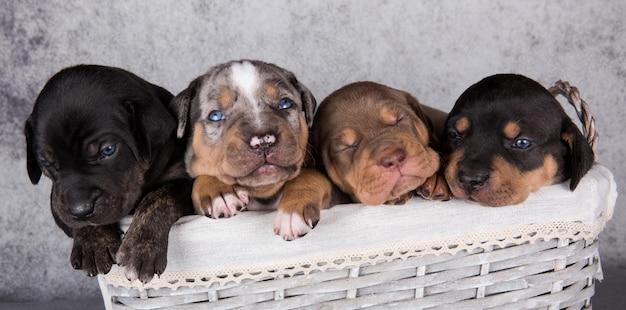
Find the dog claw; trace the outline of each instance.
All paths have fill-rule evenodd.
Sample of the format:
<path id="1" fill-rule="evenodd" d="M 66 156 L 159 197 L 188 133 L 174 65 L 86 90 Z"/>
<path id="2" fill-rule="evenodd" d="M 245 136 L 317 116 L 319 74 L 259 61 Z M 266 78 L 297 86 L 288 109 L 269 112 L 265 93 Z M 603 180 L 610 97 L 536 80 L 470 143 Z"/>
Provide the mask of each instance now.
<path id="1" fill-rule="evenodd" d="M 274 224 L 274 233 L 280 236 L 287 241 L 291 241 L 303 236 L 310 232 L 317 224 L 318 220 L 313 221 L 312 219 L 308 219 L 305 221 L 302 216 L 295 212 L 293 213 L 284 212 L 279 210 L 276 216 Z"/>

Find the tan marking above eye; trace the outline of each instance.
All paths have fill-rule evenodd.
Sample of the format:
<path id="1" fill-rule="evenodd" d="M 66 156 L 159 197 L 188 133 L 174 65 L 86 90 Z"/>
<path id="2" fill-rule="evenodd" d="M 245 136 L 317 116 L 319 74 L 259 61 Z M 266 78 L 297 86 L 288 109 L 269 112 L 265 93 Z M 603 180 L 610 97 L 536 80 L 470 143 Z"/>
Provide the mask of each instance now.
<path id="1" fill-rule="evenodd" d="M 228 109 L 233 105 L 234 101 L 234 97 L 233 93 L 229 90 L 223 90 L 218 94 L 217 98 L 217 102 L 220 108 L 220 109 L 224 110 Z"/>
<path id="2" fill-rule="evenodd" d="M 347 146 L 352 146 L 356 143 L 358 139 L 358 135 L 356 131 L 350 128 L 346 128 L 341 131 L 340 139 L 341 143 Z"/>
<path id="3" fill-rule="evenodd" d="M 381 119 L 384 124 L 392 125 L 396 124 L 398 120 L 398 116 L 397 112 L 396 112 L 391 109 L 387 107 L 383 107 L 383 108 L 379 110 L 379 112 Z"/>
<path id="4" fill-rule="evenodd" d="M 278 100 L 279 98 L 279 93 L 278 88 L 274 85 L 270 84 L 266 84 L 264 88 L 265 92 L 267 96 L 274 100 Z"/>
<path id="5" fill-rule="evenodd" d="M 503 132 L 505 137 L 509 139 L 511 139 L 515 138 L 520 134 L 521 130 L 520 126 L 517 123 L 513 122 L 508 122 L 504 127 Z"/>
<path id="6" fill-rule="evenodd" d="M 470 128 L 470 122 L 468 118 L 466 117 L 461 117 L 455 122 L 454 126 L 457 131 L 462 133 L 466 131 Z"/>

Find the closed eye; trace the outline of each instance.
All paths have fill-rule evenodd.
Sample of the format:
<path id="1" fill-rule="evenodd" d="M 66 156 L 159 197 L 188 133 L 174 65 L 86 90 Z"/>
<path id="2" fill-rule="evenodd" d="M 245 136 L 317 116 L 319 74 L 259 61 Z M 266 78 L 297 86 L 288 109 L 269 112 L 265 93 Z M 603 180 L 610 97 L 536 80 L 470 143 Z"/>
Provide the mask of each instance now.
<path id="1" fill-rule="evenodd" d="M 342 144 L 338 144 L 333 147 L 334 152 L 339 153 L 341 152 L 352 151 L 356 150 L 358 146 L 358 144 L 348 145 Z"/>

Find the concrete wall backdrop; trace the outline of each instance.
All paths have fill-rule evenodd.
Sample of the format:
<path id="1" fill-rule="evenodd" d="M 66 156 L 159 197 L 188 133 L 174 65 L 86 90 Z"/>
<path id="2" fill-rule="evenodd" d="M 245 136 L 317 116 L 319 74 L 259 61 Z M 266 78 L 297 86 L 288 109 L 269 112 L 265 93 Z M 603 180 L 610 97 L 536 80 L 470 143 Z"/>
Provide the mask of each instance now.
<path id="1" fill-rule="evenodd" d="M 598 151 L 601 162 L 614 172 L 621 194 L 615 216 L 601 237 L 602 265 L 626 269 L 626 214 L 621 207 L 625 202 L 624 135 L 626 88 L 626 2 L 619 0 L 593 1 L 451 1 L 362 1 L 160 1 L 69 1 L 5 0 L 0 3 L 0 200 L 0 301 L 17 301 L 83 298 L 99 295 L 96 279 L 87 277 L 69 266 L 70 241 L 55 225 L 49 210 L 49 180 L 37 186 L 30 185 L 25 168 L 25 146 L 22 134 L 23 124 L 39 91 L 50 76 L 64 67 L 80 63 L 94 63 L 123 67 L 177 94 L 195 77 L 216 63 L 241 58 L 254 58 L 276 63 L 293 71 L 321 99 L 340 86 L 358 80 L 373 80 L 411 92 L 424 103 L 448 110 L 464 89 L 485 76 L 500 72 L 522 73 L 547 86 L 559 79 L 567 80 L 578 87 L 594 113 L 600 135 Z"/>

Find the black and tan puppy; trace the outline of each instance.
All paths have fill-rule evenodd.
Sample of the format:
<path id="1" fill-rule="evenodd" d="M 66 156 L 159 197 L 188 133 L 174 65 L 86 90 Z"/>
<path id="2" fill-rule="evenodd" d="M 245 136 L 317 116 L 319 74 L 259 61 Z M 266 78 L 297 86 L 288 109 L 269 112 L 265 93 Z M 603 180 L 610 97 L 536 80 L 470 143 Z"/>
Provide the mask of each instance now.
<path id="1" fill-rule="evenodd" d="M 302 168 L 307 152 L 308 127 L 311 123 L 316 104 L 313 94 L 290 72 L 273 64 L 252 60 L 230 61 L 213 67 L 208 72 L 192 81 L 187 89 L 178 94 L 173 101 L 179 110 L 179 136 L 183 137 L 187 132 L 191 136 L 185 160 L 188 173 L 195 178 L 192 199 L 197 213 L 216 218 L 234 216 L 245 208 L 252 210 L 278 210 L 274 225 L 274 232 L 286 240 L 293 240 L 309 232 L 319 221 L 321 209 L 329 205 L 331 184 L 323 174 L 313 169 Z"/>
<path id="2" fill-rule="evenodd" d="M 311 136 L 311 141 L 319 157 L 318 164 L 322 164 L 329 177 L 338 188 L 351 197 L 353 201 L 371 205 L 386 203 L 398 204 L 406 202 L 414 190 L 427 199 L 450 200 L 450 192 L 442 175 L 438 173 L 440 166 L 440 157 L 437 151 L 437 137 L 441 134 L 446 116 L 444 112 L 422 105 L 409 93 L 372 82 L 358 82 L 341 87 L 323 100 L 315 116 Z"/>
<path id="3" fill-rule="evenodd" d="M 51 78 L 43 88 L 25 125 L 27 148 L 27 170 L 33 185 L 39 182 L 42 173 L 52 180 L 51 203 L 52 214 L 57 223 L 74 241 L 70 259 L 73 267 L 82 270 L 89 276 L 108 272 L 115 262 L 124 267 L 129 280 L 139 279 L 145 283 L 165 270 L 167 259 L 168 233 L 172 224 L 183 215 L 192 213 L 190 198 L 191 181 L 185 172 L 183 159 L 184 147 L 176 137 L 176 118 L 167 108 L 173 94 L 160 87 L 149 83 L 133 74 L 118 68 L 90 65 L 80 65 L 62 70 Z M 133 221 L 122 241 L 118 222 L 122 217 L 134 213 Z"/>
<path id="4" fill-rule="evenodd" d="M 454 195 L 459 198 L 489 206 L 500 206 L 516 204 L 525 201 L 529 194 L 544 186 L 570 179 L 570 189 L 574 190 L 581 179 L 591 167 L 594 161 L 593 151 L 582 134 L 550 92 L 536 82 L 524 76 L 512 74 L 498 74 L 486 78 L 468 88 L 458 99 L 447 120 L 444 147 L 446 165 L 445 176 Z"/>

